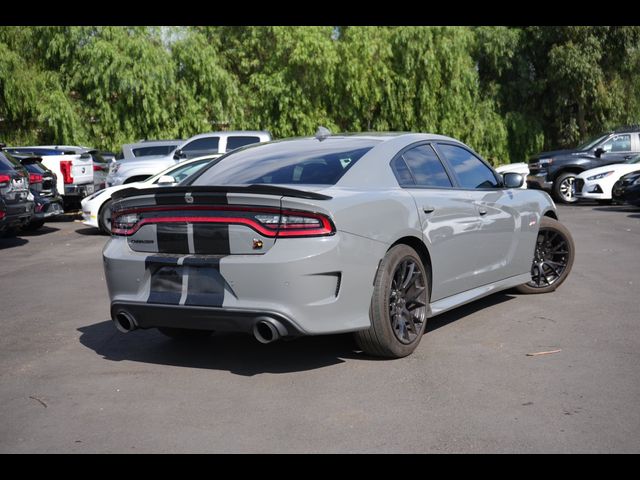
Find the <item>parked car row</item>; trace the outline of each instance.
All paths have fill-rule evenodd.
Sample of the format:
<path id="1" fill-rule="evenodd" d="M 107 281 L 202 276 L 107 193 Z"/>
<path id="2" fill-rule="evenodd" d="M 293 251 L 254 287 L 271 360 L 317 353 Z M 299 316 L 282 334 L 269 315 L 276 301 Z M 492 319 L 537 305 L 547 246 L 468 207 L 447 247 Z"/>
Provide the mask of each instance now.
<path id="1" fill-rule="evenodd" d="M 613 196 L 613 187 L 623 176 L 640 170 L 640 126 L 630 126 L 599 135 L 582 144 L 574 149 L 543 152 L 530 159 L 529 164 L 530 173 L 527 178 L 528 188 L 541 189 L 549 192 L 558 203 L 571 204 L 583 199 L 606 203 L 628 201 L 624 195 Z M 622 187 L 622 182 L 617 188 Z"/>
<path id="2" fill-rule="evenodd" d="M 59 145 L 17 146 L 6 147 L 2 144 L 2 174 L 0 184 L 1 201 L 0 216 L 2 231 L 15 228 L 34 229 L 41 227 L 46 220 L 70 210 L 83 209 L 85 222 L 109 233 L 109 209 L 102 205 L 110 199 L 110 187 L 125 185 L 135 187 L 137 183 L 149 181 L 167 184 L 168 174 L 181 179 L 182 169 L 172 169 L 188 159 L 205 156 L 208 160 L 234 149 L 254 143 L 272 140 L 268 131 L 235 131 L 230 132 L 214 132 L 197 135 L 186 140 L 148 141 L 124 145 L 120 153 L 103 152 L 84 146 Z M 161 172 L 166 173 L 164 180 L 156 175 Z"/>

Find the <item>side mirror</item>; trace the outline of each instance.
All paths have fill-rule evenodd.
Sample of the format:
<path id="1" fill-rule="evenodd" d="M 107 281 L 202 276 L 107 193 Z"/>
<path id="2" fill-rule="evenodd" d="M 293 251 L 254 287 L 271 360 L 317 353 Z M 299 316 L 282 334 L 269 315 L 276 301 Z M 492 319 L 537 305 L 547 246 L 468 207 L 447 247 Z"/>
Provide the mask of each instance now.
<path id="1" fill-rule="evenodd" d="M 170 175 L 163 175 L 158 179 L 157 183 L 160 185 L 171 185 L 177 183 L 174 177 Z"/>
<path id="2" fill-rule="evenodd" d="M 508 172 L 503 174 L 503 183 L 506 188 L 518 188 L 522 187 L 524 183 L 524 179 L 522 175 L 518 173 L 512 172 Z"/>
<path id="3" fill-rule="evenodd" d="M 598 158 L 599 158 L 603 155 L 602 154 L 606 153 L 606 152 L 603 148 L 599 147 L 594 151 L 594 155 Z"/>
<path id="4" fill-rule="evenodd" d="M 180 160 L 186 158 L 186 154 L 183 153 L 182 150 L 179 149 L 174 152 L 174 160 Z"/>

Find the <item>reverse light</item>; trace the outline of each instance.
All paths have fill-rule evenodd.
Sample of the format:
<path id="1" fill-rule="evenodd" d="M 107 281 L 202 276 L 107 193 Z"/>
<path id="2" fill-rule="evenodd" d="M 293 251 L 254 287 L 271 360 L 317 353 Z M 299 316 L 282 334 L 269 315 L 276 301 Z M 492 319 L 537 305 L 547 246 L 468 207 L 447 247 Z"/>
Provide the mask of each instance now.
<path id="1" fill-rule="evenodd" d="M 138 231 L 143 225 L 165 223 L 208 223 L 234 225 L 243 225 L 266 237 L 275 238 L 288 237 L 286 238 L 303 237 L 327 236 L 335 234 L 335 227 L 329 217 L 319 213 L 295 210 L 284 210 L 262 207 L 234 206 L 196 206 L 170 206 L 144 207 L 112 213 L 112 234 L 129 236 Z"/>
<path id="2" fill-rule="evenodd" d="M 73 182 L 73 177 L 71 172 L 72 166 L 72 161 L 68 160 L 63 160 L 61 161 L 60 162 L 60 169 L 63 176 L 63 177 L 64 184 L 72 184 Z"/>
<path id="3" fill-rule="evenodd" d="M 587 178 L 588 181 L 591 181 L 601 179 L 606 177 L 614 173 L 613 171 L 609 171 L 599 174 L 588 177 Z"/>

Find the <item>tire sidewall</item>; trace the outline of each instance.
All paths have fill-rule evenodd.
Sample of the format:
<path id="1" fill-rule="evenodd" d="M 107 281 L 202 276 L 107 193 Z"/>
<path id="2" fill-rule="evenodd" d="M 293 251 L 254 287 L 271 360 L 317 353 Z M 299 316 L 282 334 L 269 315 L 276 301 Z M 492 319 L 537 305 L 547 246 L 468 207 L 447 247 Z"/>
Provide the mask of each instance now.
<path id="1" fill-rule="evenodd" d="M 105 225 L 104 220 L 104 216 L 106 212 L 110 209 L 113 201 L 110 199 L 104 202 L 99 211 L 98 220 L 99 229 L 103 234 L 110 235 L 110 229 Z"/>
<path id="2" fill-rule="evenodd" d="M 578 202 L 578 198 L 574 195 L 573 200 L 569 201 L 564 198 L 561 194 L 561 188 L 560 190 L 561 183 L 565 180 L 570 177 L 577 178 L 578 174 L 570 172 L 566 172 L 559 175 L 555 180 L 553 186 L 553 191 L 555 199 L 559 202 L 563 204 L 574 204 Z"/>
<path id="3" fill-rule="evenodd" d="M 569 256 L 565 270 L 559 278 L 553 284 L 546 287 L 540 288 L 533 287 L 527 284 L 522 285 L 517 288 L 521 293 L 534 294 L 546 293 L 554 291 L 565 281 L 572 269 L 575 257 L 575 245 L 570 231 L 561 223 L 559 221 L 549 217 L 542 217 L 540 224 L 540 230 L 546 229 L 555 231 L 559 233 L 564 237 L 569 249 Z M 536 236 L 536 243 L 537 241 L 537 234 Z"/>
<path id="4" fill-rule="evenodd" d="M 417 347 L 426 328 L 427 319 L 423 322 L 421 330 L 415 340 L 409 344 L 403 344 L 396 336 L 392 327 L 389 311 L 389 305 L 393 275 L 399 263 L 406 259 L 411 259 L 420 266 L 426 291 L 426 304 L 429 304 L 429 277 L 428 272 L 419 255 L 410 247 L 406 245 L 397 245 L 388 251 L 379 270 L 376 280 L 370 311 L 371 322 L 375 324 L 375 331 L 378 338 L 387 348 L 393 357 L 403 357 L 412 353 Z"/>

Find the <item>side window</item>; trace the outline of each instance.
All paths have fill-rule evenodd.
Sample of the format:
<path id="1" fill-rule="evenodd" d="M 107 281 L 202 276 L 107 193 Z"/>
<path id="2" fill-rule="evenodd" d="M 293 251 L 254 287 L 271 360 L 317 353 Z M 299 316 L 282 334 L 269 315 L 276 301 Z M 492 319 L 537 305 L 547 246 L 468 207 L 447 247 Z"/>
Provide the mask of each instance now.
<path id="1" fill-rule="evenodd" d="M 631 138 L 630 134 L 623 134 L 619 135 L 616 135 L 603 144 L 601 148 L 603 148 L 607 152 L 626 152 L 631 151 Z"/>
<path id="2" fill-rule="evenodd" d="M 217 153 L 218 151 L 219 137 L 207 137 L 194 140 L 182 148 L 182 151 L 193 151 L 204 150 L 209 151 L 212 153 Z"/>
<path id="3" fill-rule="evenodd" d="M 392 165 L 392 169 L 400 186 L 411 186 L 415 184 L 414 180 L 402 156 L 399 156 L 393 160 Z"/>
<path id="4" fill-rule="evenodd" d="M 231 136 L 227 138 L 227 143 L 226 150 L 229 151 L 251 144 L 260 142 L 260 138 L 255 136 Z"/>
<path id="5" fill-rule="evenodd" d="M 452 184 L 440 160 L 433 149 L 430 145 L 421 145 L 406 151 L 402 156 L 415 179 L 416 186 L 431 187 L 451 187 Z"/>
<path id="6" fill-rule="evenodd" d="M 451 165 L 459 181 L 462 188 L 494 188 L 498 187 L 498 181 L 490 168 L 485 165 L 482 161 L 466 149 L 454 145 L 442 144 L 438 144 L 439 149 Z"/>

